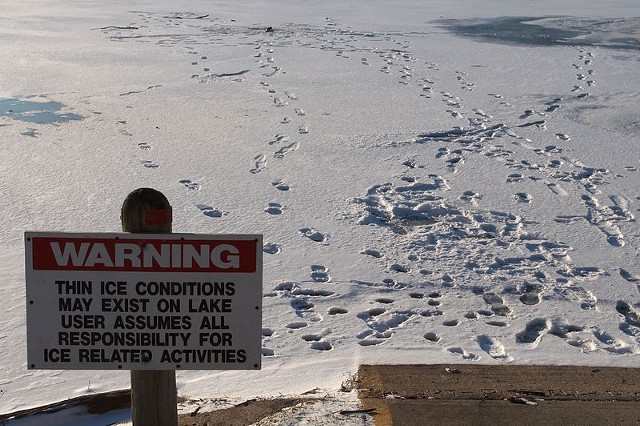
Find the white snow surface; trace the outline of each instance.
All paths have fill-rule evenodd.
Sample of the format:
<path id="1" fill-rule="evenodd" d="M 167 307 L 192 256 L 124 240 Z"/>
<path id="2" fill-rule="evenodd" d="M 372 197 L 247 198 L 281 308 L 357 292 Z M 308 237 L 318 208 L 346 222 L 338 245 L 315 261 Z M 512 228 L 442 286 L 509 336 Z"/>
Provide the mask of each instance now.
<path id="1" fill-rule="evenodd" d="M 104 1 L 2 0 L 0 22 L 0 167 L 2 211 L 0 218 L 0 357 L 0 413 L 7 413 L 85 394 L 129 387 L 129 372 L 27 370 L 23 231 L 119 232 L 119 209 L 130 190 L 149 186 L 166 194 L 174 209 L 174 232 L 264 234 L 263 366 L 261 371 L 181 371 L 176 374 L 179 394 L 187 398 L 247 398 L 298 395 L 315 387 L 333 393 L 363 363 L 453 363 L 636 366 L 640 349 L 640 235 L 636 219 L 640 203 L 640 7 L 636 0 L 499 1 L 304 1 L 300 0 L 170 1 Z M 36 112 L 49 105 L 54 109 L 41 120 Z M 543 28 L 543 37 L 524 37 Z"/>

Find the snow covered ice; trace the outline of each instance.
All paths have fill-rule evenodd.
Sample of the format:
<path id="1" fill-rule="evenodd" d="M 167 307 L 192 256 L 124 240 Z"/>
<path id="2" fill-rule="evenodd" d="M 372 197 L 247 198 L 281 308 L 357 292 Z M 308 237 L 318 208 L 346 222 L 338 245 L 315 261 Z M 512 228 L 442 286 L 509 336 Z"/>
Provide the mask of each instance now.
<path id="1" fill-rule="evenodd" d="M 182 371 L 177 374 L 179 395 L 189 398 L 245 398 L 300 394 L 316 387 L 332 393 L 362 363 L 501 363 L 635 366 L 640 348 L 640 236 L 636 219 L 640 201 L 640 94 L 640 10 L 635 0 L 542 2 L 528 4 L 422 1 L 315 2 L 278 1 L 209 3 L 204 1 L 60 2 L 33 0 L 3 3 L 0 24 L 0 135 L 2 212 L 0 254 L 2 281 L 0 410 L 5 413 L 75 396 L 129 387 L 128 372 L 27 370 L 23 231 L 119 232 L 119 209 L 128 192 L 143 186 L 163 191 L 174 208 L 174 232 L 264 234 L 264 285 L 261 371 Z"/>

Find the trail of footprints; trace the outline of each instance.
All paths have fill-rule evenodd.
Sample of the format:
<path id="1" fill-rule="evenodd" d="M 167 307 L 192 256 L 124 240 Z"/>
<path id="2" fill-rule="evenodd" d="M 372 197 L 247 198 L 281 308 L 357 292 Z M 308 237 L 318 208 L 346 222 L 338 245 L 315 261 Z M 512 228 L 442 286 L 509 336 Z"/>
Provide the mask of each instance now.
<path id="1" fill-rule="evenodd" d="M 339 293 L 329 289 L 335 282 L 324 265 L 311 265 L 308 285 L 291 282 L 280 283 L 266 297 L 288 298 L 295 319 L 280 328 L 263 328 L 263 356 L 276 356 L 278 351 L 269 348 L 281 333 L 299 334 L 300 340 L 316 351 L 332 351 L 334 343 L 330 327 L 319 329 L 318 325 L 333 318 L 351 314 L 364 328 L 354 337 L 362 347 L 386 344 L 407 325 L 419 321 L 432 328 L 423 334 L 424 343 L 441 345 L 448 354 L 471 362 L 482 358 L 481 352 L 499 361 L 512 361 L 501 340 L 489 333 L 478 334 L 475 349 L 447 345 L 438 333 L 438 327 L 459 327 L 467 321 L 481 321 L 489 327 L 507 328 L 514 310 L 535 306 L 545 300 L 566 300 L 588 311 L 598 309 L 598 298 L 579 283 L 601 277 L 605 272 L 595 267 L 582 267 L 572 264 L 569 245 L 530 234 L 524 217 L 507 212 L 481 210 L 483 195 L 468 189 L 458 199 L 470 207 L 466 210 L 448 202 L 445 193 L 450 190 L 446 178 L 431 174 L 424 177 L 412 172 L 421 167 L 407 160 L 407 172 L 398 184 L 390 182 L 372 186 L 366 195 L 353 201 L 362 208 L 358 223 L 377 226 L 404 237 L 412 254 L 407 262 L 393 261 L 377 250 L 366 247 L 361 254 L 379 260 L 394 277 L 375 283 L 351 281 L 355 285 L 406 293 L 417 305 L 407 307 L 396 302 L 407 297 L 382 295 L 371 301 L 372 307 L 355 313 L 338 305 Z M 405 87 L 415 87 L 418 95 L 428 101 L 441 101 L 443 111 L 463 124 L 450 130 L 425 132 L 412 141 L 418 144 L 441 144 L 435 155 L 453 175 L 463 169 L 470 156 L 485 155 L 505 168 L 505 182 L 513 186 L 514 204 L 529 204 L 537 202 L 531 195 L 517 188 L 522 182 L 537 181 L 558 197 L 573 196 L 577 189 L 586 214 L 577 216 L 557 215 L 556 222 L 586 221 L 600 232 L 613 248 L 626 244 L 621 224 L 635 219 L 624 196 L 609 196 L 607 203 L 600 196 L 602 187 L 612 176 L 609 170 L 585 165 L 564 155 L 564 144 L 574 142 L 569 134 L 553 129 L 557 144 L 540 145 L 525 135 L 552 130 L 553 116 L 569 98 L 554 97 L 521 111 L 511 122 L 496 122 L 492 111 L 465 107 L 464 94 L 480 90 L 468 71 L 456 70 L 444 78 L 455 78 L 461 95 L 440 89 L 436 77 L 446 72 L 438 64 L 420 61 L 412 55 L 410 41 L 398 36 L 352 31 L 348 35 L 336 21 L 326 17 L 324 29 L 300 26 L 272 33 L 254 32 L 256 70 L 216 73 L 207 66 L 208 57 L 187 45 L 190 54 L 199 57 L 190 64 L 202 68 L 190 77 L 202 85 L 222 78 L 240 84 L 249 76 L 259 76 L 259 85 L 266 93 L 283 130 L 264 142 L 264 147 L 251 161 L 250 174 L 259 175 L 267 170 L 271 162 L 286 161 L 307 143 L 310 132 L 309 117 L 296 93 L 276 86 L 272 77 L 285 73 L 276 56 L 280 43 L 296 41 L 300 46 L 328 51 L 341 58 L 359 61 L 362 66 L 375 66 Z M 604 330 L 535 317 L 513 335 L 515 343 L 535 348 L 546 335 L 555 336 L 586 352 L 601 349 L 617 354 L 632 353 L 638 349 Z M 417 273 L 436 289 L 456 289 L 462 276 L 450 276 L 422 259 L 431 258 L 468 258 L 465 268 L 476 276 L 487 275 L 511 284 L 491 288 L 475 287 L 471 290 L 480 306 L 454 318 L 447 311 L 443 291 L 422 291 L 396 277 Z M 594 53 L 581 48 L 573 65 L 576 81 L 566 95 L 577 101 L 589 97 L 588 89 L 595 86 Z M 620 331 L 640 343 L 640 315 L 633 305 L 620 299 L 614 308 L 621 319 Z M 297 232 L 312 243 L 328 244 L 330 235 L 308 226 Z M 497 250 L 518 247 L 525 255 L 487 258 L 483 246 Z M 227 213 L 204 203 L 195 203 L 203 215 L 218 218 Z M 263 211 L 274 217 L 285 213 L 286 205 L 270 201 Z M 292 189 L 291 183 L 277 178 L 267 182 L 282 194 Z M 283 251 L 280 244 L 266 241 L 262 251 L 273 256 Z M 640 277 L 621 267 L 620 277 L 639 287 Z M 186 179 L 179 182 L 190 194 L 197 195 L 199 183 Z M 515 108 L 501 94 L 487 93 L 500 107 Z M 143 20 L 165 22 L 158 15 L 144 14 Z M 151 170 L 160 167 L 146 158 L 140 163 Z M 387 45 L 395 43 L 396 47 L 371 47 L 370 39 Z M 152 151 L 150 144 L 140 143 L 137 147 L 144 152 Z M 211 30 L 205 37 L 225 35 Z M 638 169 L 630 166 L 625 169 L 632 173 Z M 425 241 L 418 247 L 412 241 Z M 319 312 L 318 305 L 329 306 Z M 132 135 L 122 128 L 123 135 Z"/>

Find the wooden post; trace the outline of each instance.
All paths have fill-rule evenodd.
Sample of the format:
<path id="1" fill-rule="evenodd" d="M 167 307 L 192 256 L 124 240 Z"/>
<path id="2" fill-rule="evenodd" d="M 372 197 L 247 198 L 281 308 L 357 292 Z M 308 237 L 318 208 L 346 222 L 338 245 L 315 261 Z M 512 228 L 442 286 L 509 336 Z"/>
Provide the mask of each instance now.
<path id="1" fill-rule="evenodd" d="M 134 426 L 177 426 L 177 396 L 175 370 L 131 370 L 131 392 L 132 420 Z M 141 233 L 172 233 L 172 222 L 171 207 L 166 197 L 158 191 L 148 188 L 141 188 L 129 193 L 122 206 L 121 215 L 122 228 L 124 232 Z"/>

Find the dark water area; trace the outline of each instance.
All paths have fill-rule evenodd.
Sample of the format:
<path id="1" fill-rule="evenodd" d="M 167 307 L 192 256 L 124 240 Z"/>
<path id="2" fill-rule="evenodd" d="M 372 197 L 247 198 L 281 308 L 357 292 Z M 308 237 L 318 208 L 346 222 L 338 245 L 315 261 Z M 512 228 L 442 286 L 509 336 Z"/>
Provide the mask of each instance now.
<path id="1" fill-rule="evenodd" d="M 443 19 L 434 22 L 458 36 L 475 39 L 479 41 L 517 45 L 538 46 L 597 46 L 615 49 L 634 50 L 640 51 L 640 18 L 626 18 L 612 19 L 604 18 L 546 17 L 498 17 L 486 19 Z"/>
<path id="2" fill-rule="evenodd" d="M 49 101 L 43 102 L 17 98 L 0 98 L 0 117 L 8 117 L 15 120 L 39 124 L 47 124 L 62 123 L 72 121 L 83 120 L 82 116 L 72 113 L 63 113 L 59 111 L 65 106 L 61 102 Z"/>

